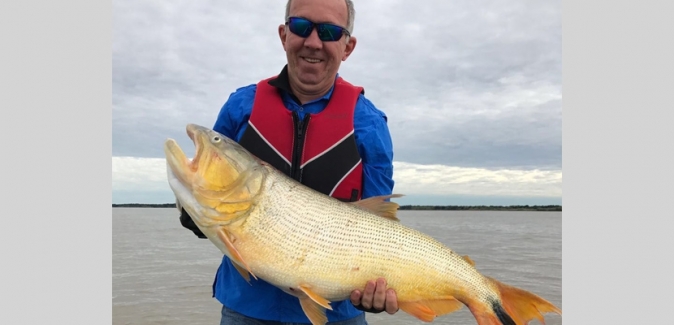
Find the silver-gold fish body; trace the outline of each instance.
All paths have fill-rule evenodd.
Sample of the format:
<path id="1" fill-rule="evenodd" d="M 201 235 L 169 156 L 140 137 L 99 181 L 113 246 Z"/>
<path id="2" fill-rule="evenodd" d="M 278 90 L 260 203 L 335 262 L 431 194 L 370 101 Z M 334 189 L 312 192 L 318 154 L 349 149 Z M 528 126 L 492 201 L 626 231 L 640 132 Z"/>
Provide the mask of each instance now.
<path id="1" fill-rule="evenodd" d="M 453 312 L 466 305 L 474 315 L 478 324 L 525 324 L 534 317 L 544 323 L 543 314 L 549 312 L 561 314 L 561 310 L 535 294 L 506 285 L 479 273 L 470 258 L 458 254 L 428 235 L 400 224 L 395 216 L 398 205 L 386 200 L 397 195 L 370 198 L 353 203 L 345 203 L 309 188 L 288 177 L 254 156 L 234 141 L 210 129 L 191 124 L 186 129 L 196 148 L 195 158 L 189 160 L 173 139 L 166 140 L 165 147 L 169 183 L 179 203 L 188 213 L 202 232 L 231 260 L 244 278 L 260 278 L 297 297 L 309 320 L 315 325 L 326 323 L 325 308 L 330 309 L 330 301 L 346 300 L 354 289 L 362 289 L 367 281 L 382 277 L 396 293 L 400 309 L 424 321 L 432 321 L 435 317 Z"/>

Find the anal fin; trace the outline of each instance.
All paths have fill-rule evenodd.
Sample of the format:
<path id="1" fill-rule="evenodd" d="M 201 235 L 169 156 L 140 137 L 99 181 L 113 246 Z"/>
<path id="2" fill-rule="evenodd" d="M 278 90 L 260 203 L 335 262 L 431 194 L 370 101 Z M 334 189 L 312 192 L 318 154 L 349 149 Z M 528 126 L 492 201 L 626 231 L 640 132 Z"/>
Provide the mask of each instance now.
<path id="1" fill-rule="evenodd" d="M 431 322 L 438 316 L 444 315 L 458 310 L 464 305 L 459 301 L 450 295 L 446 297 L 443 297 L 432 300 L 408 301 L 399 301 L 398 304 L 400 308 L 407 313 L 425 322 Z"/>

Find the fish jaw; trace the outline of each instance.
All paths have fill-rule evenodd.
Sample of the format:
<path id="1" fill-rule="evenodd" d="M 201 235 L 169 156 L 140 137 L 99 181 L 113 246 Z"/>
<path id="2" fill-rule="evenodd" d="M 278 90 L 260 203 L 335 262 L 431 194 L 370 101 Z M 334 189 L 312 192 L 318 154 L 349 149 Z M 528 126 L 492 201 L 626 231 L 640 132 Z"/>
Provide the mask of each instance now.
<path id="1" fill-rule="evenodd" d="M 195 155 L 193 159 L 189 160 L 173 138 L 166 141 L 164 147 L 166 158 L 169 184 L 181 206 L 188 212 L 200 228 L 227 224 L 237 219 L 245 216 L 252 207 L 266 177 L 266 171 L 256 158 L 249 153 L 236 142 L 217 132 L 194 124 L 189 124 L 186 128 L 187 134 L 195 146 Z"/>
<path id="2" fill-rule="evenodd" d="M 164 144 L 164 149 L 167 165 L 167 171 L 170 172 L 169 179 L 174 178 L 180 179 L 181 183 L 186 184 L 190 183 L 194 173 L 190 160 L 186 156 L 183 151 L 174 139 L 167 139 Z"/>

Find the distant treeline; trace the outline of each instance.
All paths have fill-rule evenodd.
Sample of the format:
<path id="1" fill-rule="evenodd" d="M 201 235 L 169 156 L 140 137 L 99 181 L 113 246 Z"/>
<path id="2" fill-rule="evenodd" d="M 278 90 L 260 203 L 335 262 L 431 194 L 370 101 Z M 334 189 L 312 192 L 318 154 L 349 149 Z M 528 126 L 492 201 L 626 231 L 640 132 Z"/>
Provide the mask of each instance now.
<path id="1" fill-rule="evenodd" d="M 112 207 L 129 207 L 158 208 L 176 208 L 176 204 L 174 203 L 154 204 L 149 204 L 129 203 L 125 203 L 123 204 L 112 204 Z"/>
<path id="2" fill-rule="evenodd" d="M 401 205 L 398 210 L 474 210 L 507 211 L 562 211 L 562 205 L 521 205 L 499 206 L 490 205 L 488 206 L 484 205 L 474 206 L 456 206 L 452 205 L 446 206 L 417 205 Z"/>
<path id="3" fill-rule="evenodd" d="M 468 206 L 460 206 L 450 205 L 446 206 L 428 205 L 401 205 L 398 210 L 474 210 L 507 211 L 562 211 L 562 205 L 521 205 L 499 206 L 490 205 Z M 112 208 L 119 207 L 152 208 L 174 208 L 176 207 L 175 203 L 153 204 L 126 203 L 124 204 L 112 204 Z"/>

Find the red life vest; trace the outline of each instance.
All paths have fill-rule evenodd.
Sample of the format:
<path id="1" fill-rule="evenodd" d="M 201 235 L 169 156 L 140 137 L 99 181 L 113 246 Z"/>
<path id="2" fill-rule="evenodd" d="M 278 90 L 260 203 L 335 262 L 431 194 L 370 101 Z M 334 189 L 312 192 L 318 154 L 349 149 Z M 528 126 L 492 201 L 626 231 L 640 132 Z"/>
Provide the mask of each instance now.
<path id="1" fill-rule="evenodd" d="M 315 114 L 306 114 L 304 120 L 300 120 L 299 116 L 296 112 L 292 112 L 285 107 L 277 88 L 268 84 L 269 78 L 258 83 L 252 110 L 248 125 L 239 143 L 253 154 L 305 185 L 323 193 L 345 201 L 355 201 L 360 199 L 362 194 L 362 161 L 357 149 L 354 133 L 354 112 L 356 103 L 363 88 L 351 85 L 340 77 L 336 80 L 332 95 L 327 106 L 322 112 Z"/>

